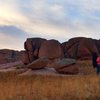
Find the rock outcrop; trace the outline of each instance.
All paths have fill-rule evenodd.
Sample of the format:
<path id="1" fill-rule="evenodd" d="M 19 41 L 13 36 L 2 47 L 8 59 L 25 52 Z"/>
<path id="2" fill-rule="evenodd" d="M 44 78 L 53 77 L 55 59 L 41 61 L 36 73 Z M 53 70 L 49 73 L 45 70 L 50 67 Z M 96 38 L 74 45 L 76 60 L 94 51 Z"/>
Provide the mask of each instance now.
<path id="1" fill-rule="evenodd" d="M 48 67 L 54 68 L 57 69 L 66 67 L 72 65 L 76 63 L 76 60 L 75 59 L 63 58 L 64 59 L 59 59 L 49 64 L 48 63 Z"/>
<path id="2" fill-rule="evenodd" d="M 28 68 L 33 69 L 40 69 L 45 67 L 54 68 L 57 72 L 67 74 L 77 74 L 79 73 L 79 69 L 76 63 L 77 63 L 76 60 L 79 59 L 91 59 L 92 53 L 100 53 L 100 40 L 90 39 L 92 38 L 77 37 L 79 38 L 73 38 L 68 41 L 61 44 L 59 41 L 55 40 L 48 40 L 41 38 L 31 38 L 27 39 L 24 45 L 25 50 L 24 55 L 22 60 L 24 64 L 26 64 Z"/>
<path id="3" fill-rule="evenodd" d="M 90 38 L 78 37 L 79 38 L 75 38 L 71 39 L 67 42 L 62 43 L 63 53 L 64 51 L 64 56 L 67 58 L 82 59 L 91 59 L 92 54 L 93 52 L 100 53 L 100 41 L 99 40 L 95 40 Z"/>
<path id="4" fill-rule="evenodd" d="M 23 60 L 26 65 L 29 62 L 30 64 L 32 62 L 38 58 L 39 50 L 40 49 L 41 45 L 44 41 L 46 41 L 46 39 L 42 39 L 42 38 L 28 38 L 24 44 L 24 48 L 25 48 L 26 52 L 25 54 L 27 57 L 23 58 L 24 60 Z M 27 59 L 28 59 L 28 62 L 27 62 Z M 26 60 L 25 59 L 26 59 Z M 25 61 L 26 61 L 26 62 Z"/>
<path id="5" fill-rule="evenodd" d="M 28 53 L 25 51 L 24 50 L 21 58 L 22 62 L 26 65 L 30 63 Z"/>
<path id="6" fill-rule="evenodd" d="M 39 57 L 43 57 L 43 56 L 47 57 L 47 58 L 52 60 L 57 59 L 65 57 L 64 56 L 61 46 L 61 44 L 56 40 L 47 40 L 43 42 L 39 50 Z"/>
<path id="7" fill-rule="evenodd" d="M 11 50 L 7 49 L 3 49 L 1 50 L 0 51 L 0 64 L 8 63 L 17 61 L 21 60 L 22 52 Z"/>
<path id="8" fill-rule="evenodd" d="M 69 74 L 75 73 L 76 74 L 75 70 L 73 73 L 72 71 L 76 68 L 74 66 L 74 69 L 72 68 L 71 68 L 72 70 L 67 71 L 69 70 L 67 68 L 65 71 L 62 69 L 65 69 L 65 67 L 70 67 L 71 65 L 76 63 L 77 62 L 73 59 L 65 59 L 64 57 L 64 53 L 60 42 L 56 40 L 48 40 L 40 38 L 29 38 L 29 40 L 28 38 L 24 44 L 25 51 L 23 56 L 22 59 L 23 63 L 27 65 L 26 67 L 33 70 L 36 69 L 40 69 L 45 67 L 54 68 L 57 72 L 62 73 L 67 73 L 69 72 Z"/>
<path id="9" fill-rule="evenodd" d="M 48 58 L 44 57 L 42 57 L 38 59 L 27 65 L 27 68 L 34 69 L 40 69 L 46 67 L 49 61 Z"/>
<path id="10" fill-rule="evenodd" d="M 78 74 L 79 72 L 79 67 L 75 64 L 72 65 L 63 67 L 63 68 L 56 69 L 56 71 L 62 74 Z"/>
<path id="11" fill-rule="evenodd" d="M 48 67 L 54 68 L 57 72 L 65 74 L 78 74 L 79 71 L 77 66 L 76 65 L 76 60 L 74 59 L 67 59 L 69 58 L 66 59 L 64 58 L 60 60 L 57 60 L 54 62 L 48 65 Z"/>

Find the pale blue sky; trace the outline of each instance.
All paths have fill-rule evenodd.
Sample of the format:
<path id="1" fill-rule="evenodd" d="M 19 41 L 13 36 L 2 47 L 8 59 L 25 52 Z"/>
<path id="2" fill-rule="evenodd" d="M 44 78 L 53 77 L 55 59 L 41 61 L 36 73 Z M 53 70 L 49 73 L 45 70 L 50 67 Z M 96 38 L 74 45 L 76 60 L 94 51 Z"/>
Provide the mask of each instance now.
<path id="1" fill-rule="evenodd" d="M 71 38 L 76 37 L 80 37 L 80 36 L 84 37 L 88 37 L 98 39 L 100 38 L 100 0 L 0 0 L 0 49 L 3 48 L 17 49 L 19 50 L 23 49 L 23 44 L 27 37 L 40 37 L 48 39 L 54 38 L 52 39 L 57 39 L 61 42 L 66 41 Z"/>

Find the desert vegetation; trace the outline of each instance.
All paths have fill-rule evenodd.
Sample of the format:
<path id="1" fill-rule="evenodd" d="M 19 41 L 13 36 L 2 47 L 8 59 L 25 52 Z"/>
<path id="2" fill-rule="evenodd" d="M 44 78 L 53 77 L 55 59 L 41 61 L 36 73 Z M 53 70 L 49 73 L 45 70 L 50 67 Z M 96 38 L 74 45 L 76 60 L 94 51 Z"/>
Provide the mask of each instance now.
<path id="1" fill-rule="evenodd" d="M 45 75 L 22 75 L 20 74 L 24 72 L 23 71 L 17 72 L 19 71 L 0 72 L 0 100 L 100 100 L 100 76 L 97 76 L 94 69 L 91 64 L 91 61 L 78 61 L 78 64 L 80 72 L 78 75 L 63 75 L 59 76 Z M 20 65 L 19 66 L 20 68 Z"/>

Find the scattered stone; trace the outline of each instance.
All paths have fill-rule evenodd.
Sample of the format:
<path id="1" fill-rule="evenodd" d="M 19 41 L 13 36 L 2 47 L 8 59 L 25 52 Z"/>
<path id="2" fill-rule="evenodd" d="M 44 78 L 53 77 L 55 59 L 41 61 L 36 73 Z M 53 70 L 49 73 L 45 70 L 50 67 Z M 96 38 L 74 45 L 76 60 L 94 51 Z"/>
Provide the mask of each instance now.
<path id="1" fill-rule="evenodd" d="M 25 50 L 26 50 L 29 62 L 30 63 L 37 59 L 38 59 L 39 50 L 41 46 L 41 45 L 45 40 L 46 42 L 46 39 L 38 38 L 29 38 L 25 41 L 24 46 Z"/>
<path id="2" fill-rule="evenodd" d="M 52 63 L 47 66 L 50 67 L 57 69 L 63 68 L 74 64 L 76 63 L 76 60 L 74 59 L 65 58 L 67 59 L 63 59 L 59 60 L 61 59 L 55 61 L 55 62 Z"/>
<path id="3" fill-rule="evenodd" d="M 78 74 L 79 73 L 79 69 L 77 65 L 75 64 L 67 66 L 66 66 L 62 68 L 56 69 L 56 71 L 62 74 Z"/>
<path id="4" fill-rule="evenodd" d="M 49 61 L 46 57 L 42 57 L 38 59 L 27 65 L 27 68 L 34 69 L 40 69 L 46 67 Z"/>

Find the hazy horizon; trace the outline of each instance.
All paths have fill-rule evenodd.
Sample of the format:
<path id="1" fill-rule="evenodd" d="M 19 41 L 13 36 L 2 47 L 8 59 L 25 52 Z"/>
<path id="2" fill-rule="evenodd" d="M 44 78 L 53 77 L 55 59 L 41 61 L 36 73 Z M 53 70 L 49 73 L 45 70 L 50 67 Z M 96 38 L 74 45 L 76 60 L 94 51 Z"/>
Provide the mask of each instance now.
<path id="1" fill-rule="evenodd" d="M 100 1 L 96 0 L 51 0 L 0 0 L 0 49 L 7 48 L 9 49 L 22 50 L 24 49 L 24 45 L 23 45 L 26 38 L 37 37 L 39 37 L 49 39 L 55 39 L 60 41 L 61 42 L 67 41 L 69 39 L 75 37 L 87 37 L 97 39 L 99 39 L 100 33 L 99 34 L 100 26 Z"/>

